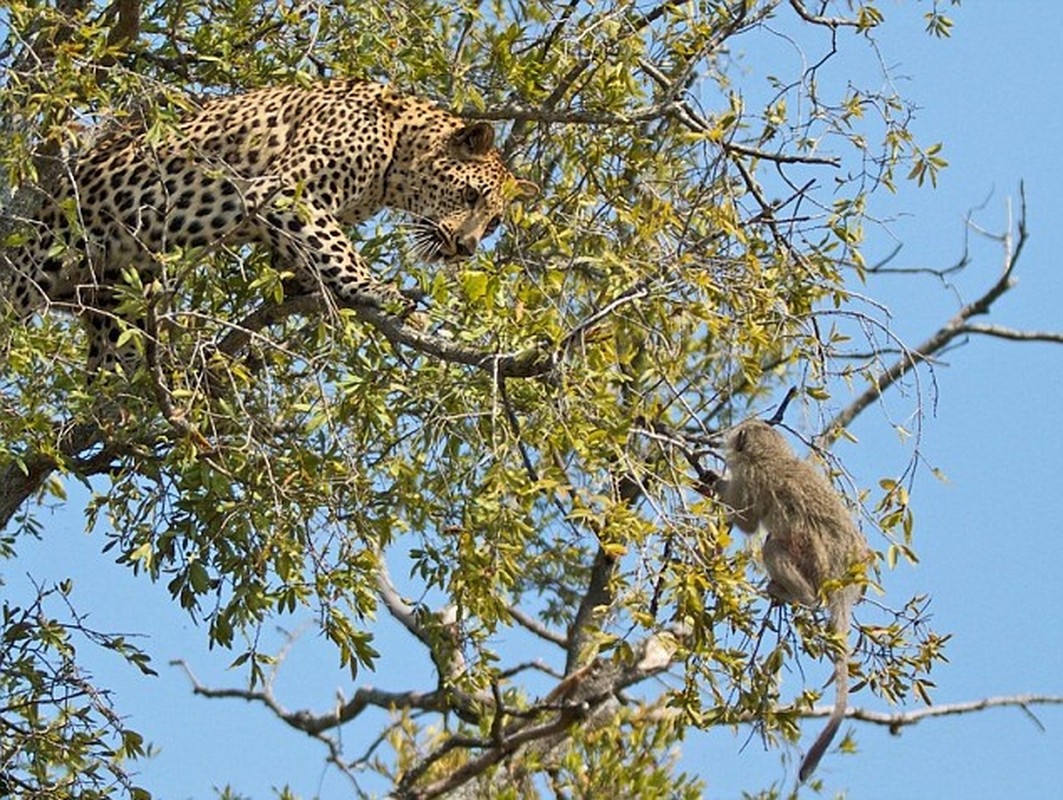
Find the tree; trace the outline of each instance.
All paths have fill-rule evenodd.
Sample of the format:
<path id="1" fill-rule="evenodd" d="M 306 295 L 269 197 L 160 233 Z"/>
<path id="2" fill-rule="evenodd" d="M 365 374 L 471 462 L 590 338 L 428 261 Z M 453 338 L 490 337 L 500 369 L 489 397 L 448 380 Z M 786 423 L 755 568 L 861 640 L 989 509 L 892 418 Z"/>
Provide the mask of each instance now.
<path id="1" fill-rule="evenodd" d="M 862 283 L 890 266 L 866 264 L 859 251 L 875 193 L 908 179 L 933 185 L 944 162 L 940 145 L 919 145 L 908 128 L 913 108 L 894 92 L 834 82 L 827 71 L 839 48 L 864 48 L 872 64 L 881 11 L 874 5 L 745 2 L 483 5 L 348 3 L 16 3 L 3 12 L 2 159 L 10 187 L 8 236 L 68 158 L 115 124 L 165 130 L 194 92 L 206 94 L 344 74 L 389 81 L 501 126 L 504 152 L 544 189 L 538 206 L 517 211 L 495 248 L 451 272 L 433 273 L 417 262 L 391 218 L 361 232 L 363 254 L 429 296 L 433 328 L 421 332 L 365 307 L 330 309 L 310 298 L 285 298 L 268 253 L 222 249 L 203 260 L 173 255 L 187 278 L 173 297 L 129 286 L 159 322 L 138 375 L 86 381 L 77 324 L 58 315 L 1 329 L 0 518 L 14 556 L 21 536 L 44 534 L 34 506 L 76 480 L 94 487 L 87 524 L 106 519 L 109 549 L 137 573 L 159 581 L 248 672 L 248 685 L 232 691 L 193 684 L 204 696 L 243 696 L 265 704 L 287 725 L 322 739 L 330 761 L 360 788 L 373 771 L 408 798 L 531 793 L 697 797 L 698 784 L 668 759 L 689 726 L 750 725 L 773 746 L 797 737 L 799 720 L 819 713 L 815 679 L 795 688 L 781 678 L 793 664 L 811 664 L 831 647 L 816 613 L 767 607 L 750 551 L 735 545 L 717 505 L 693 493 L 696 470 L 716 455 L 711 434 L 799 389 L 806 421 L 798 428 L 853 496 L 884 571 L 916 556 L 910 497 L 918 459 L 869 488 L 851 486 L 829 447 L 885 390 L 926 373 L 941 350 L 973 335 L 1061 338 L 1058 334 L 1010 331 L 976 322 L 1009 287 L 1027 235 L 1023 213 L 1016 219 L 1000 280 L 916 348 L 892 339 L 883 311 L 862 299 Z M 438 686 L 385 691 L 364 686 L 330 713 L 286 712 L 268 683 L 276 654 L 258 645 L 274 620 L 309 613 L 359 681 L 375 661 L 373 617 L 386 613 L 408 628 L 437 669 Z M 885 594 L 889 607 L 861 607 L 857 673 L 866 690 L 892 701 L 930 697 L 930 671 L 948 638 L 927 626 L 923 602 Z M 132 732 L 96 725 L 98 765 L 116 780 L 89 785 L 68 751 L 24 745 L 5 709 L 1 743 L 9 784 L 26 794 L 133 791 L 120 762 L 142 751 Z M 394 710 L 394 721 L 363 757 L 340 748 L 337 729 L 373 706 Z M 22 647 L 48 665 L 49 627 L 9 608 L 2 666 Z M 500 632 L 516 626 L 543 640 L 551 656 L 533 664 L 495 644 Z M 779 32 L 802 50 L 806 66 L 787 75 L 769 49 Z M 926 14 L 929 34 L 947 36 L 951 24 L 938 3 Z M 858 710 L 856 716 L 900 727 L 928 711 L 875 716 Z M 735 53 L 755 45 L 766 52 L 763 64 L 743 64 Z M 0 672 L 13 698 L 26 672 Z M 668 690 L 649 679 L 666 673 L 676 680 Z M 66 769 L 76 788 L 63 787 L 53 776 Z M 923 391 L 912 408 L 918 437 Z"/>

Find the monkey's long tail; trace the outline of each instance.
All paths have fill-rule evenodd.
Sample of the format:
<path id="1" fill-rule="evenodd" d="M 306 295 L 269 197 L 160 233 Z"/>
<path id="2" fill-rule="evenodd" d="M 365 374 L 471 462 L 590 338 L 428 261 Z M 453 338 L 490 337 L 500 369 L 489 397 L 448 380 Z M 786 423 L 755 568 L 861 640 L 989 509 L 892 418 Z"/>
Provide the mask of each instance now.
<path id="1" fill-rule="evenodd" d="M 835 704 L 827 723 L 805 756 L 799 770 L 799 781 L 804 782 L 812 775 L 837 732 L 845 715 L 848 701 L 849 687 L 848 662 L 849 658 L 849 649 L 848 644 L 852 602 L 841 592 L 836 598 L 831 610 L 831 627 L 842 638 L 845 645 L 835 658 L 834 680 L 836 687 L 836 695 Z"/>

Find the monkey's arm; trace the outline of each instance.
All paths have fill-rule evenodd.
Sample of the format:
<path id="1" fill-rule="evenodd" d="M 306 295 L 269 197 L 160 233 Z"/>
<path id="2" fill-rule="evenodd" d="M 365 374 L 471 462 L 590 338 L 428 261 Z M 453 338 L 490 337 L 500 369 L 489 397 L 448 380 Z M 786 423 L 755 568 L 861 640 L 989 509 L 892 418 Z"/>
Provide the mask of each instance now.
<path id="1" fill-rule="evenodd" d="M 727 518 L 729 523 L 736 525 L 747 534 L 752 534 L 758 529 L 759 521 L 750 512 L 747 504 L 742 504 L 742 493 L 737 490 L 735 482 L 711 470 L 703 470 L 699 468 L 697 481 L 694 486 L 695 491 L 706 497 L 721 501 L 727 508 Z"/>
<path id="2" fill-rule="evenodd" d="M 719 476 L 715 483 L 715 492 L 717 497 L 727 508 L 728 521 L 736 526 L 746 534 L 754 534 L 757 530 L 761 521 L 759 516 L 755 511 L 753 499 L 748 492 L 743 491 L 744 483 L 729 477 Z"/>
<path id="3" fill-rule="evenodd" d="M 703 469 L 698 462 L 691 460 L 697 471 L 698 476 L 693 488 L 697 492 L 706 498 L 717 499 L 717 487 L 721 477 L 718 473 L 713 470 Z"/>

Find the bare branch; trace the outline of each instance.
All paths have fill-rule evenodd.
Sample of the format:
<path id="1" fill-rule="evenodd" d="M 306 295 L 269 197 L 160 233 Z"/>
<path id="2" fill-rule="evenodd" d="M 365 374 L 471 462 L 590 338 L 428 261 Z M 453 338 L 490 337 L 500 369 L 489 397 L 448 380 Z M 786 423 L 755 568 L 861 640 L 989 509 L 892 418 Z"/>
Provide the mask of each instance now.
<path id="1" fill-rule="evenodd" d="M 511 617 L 522 627 L 544 640 L 550 642 L 563 648 L 567 648 L 568 644 L 568 638 L 562 635 L 554 632 L 530 616 L 526 614 L 515 605 L 511 605 L 508 610 Z"/>
<path id="2" fill-rule="evenodd" d="M 969 701 L 929 706 L 909 711 L 886 713 L 858 707 L 848 707 L 845 716 L 849 719 L 888 727 L 892 733 L 899 734 L 904 727 L 916 724 L 925 719 L 974 713 L 994 708 L 1017 707 L 1027 714 L 1038 728 L 1043 727 L 1031 710 L 1030 706 L 1046 706 L 1063 705 L 1063 695 L 1031 694 L 1022 694 L 1010 696 L 998 696 Z M 804 719 L 828 717 L 834 709 L 830 705 L 808 709 L 792 709 L 797 717 Z M 646 718 L 654 720 L 673 718 L 684 712 L 666 704 L 662 704 Z M 756 724 L 760 722 L 760 711 L 749 711 L 736 716 L 735 722 L 747 724 Z"/>
<path id="3" fill-rule="evenodd" d="M 422 693 L 414 691 L 400 692 L 391 692 L 363 686 L 357 690 L 351 700 L 332 711 L 324 714 L 314 714 L 306 710 L 290 711 L 278 702 L 268 689 L 259 690 L 232 688 L 212 689 L 199 683 L 184 660 L 175 660 L 170 662 L 172 666 L 181 667 L 192 684 L 194 694 L 211 699 L 238 699 L 263 705 L 291 727 L 320 739 L 323 732 L 337 727 L 355 718 L 370 706 L 388 710 L 399 708 L 445 713 L 454 710 L 446 692 L 436 691 Z"/>
<path id="4" fill-rule="evenodd" d="M 888 264 L 901 252 L 901 245 L 898 245 L 876 264 L 865 267 L 864 271 L 868 274 L 883 275 L 898 275 L 927 274 L 938 278 L 944 282 L 949 275 L 962 271 L 970 264 L 970 254 L 966 250 L 957 262 L 947 267 L 942 268 L 924 267 L 889 267 Z"/>
<path id="5" fill-rule="evenodd" d="M 828 17 L 816 15 L 811 12 L 806 8 L 801 0 L 789 0 L 791 6 L 801 19 L 809 23 L 833 28 L 844 27 L 858 27 L 859 23 L 857 20 L 840 17 Z"/>
<path id="6" fill-rule="evenodd" d="M 864 410 L 881 396 L 885 390 L 921 363 L 929 360 L 957 338 L 969 333 L 977 333 L 1015 340 L 1063 341 L 1063 334 L 1051 334 L 1012 332 L 992 326 L 981 326 L 968 321 L 973 317 L 988 314 L 993 304 L 1016 284 L 1013 273 L 1027 241 L 1025 192 L 1020 184 L 1020 210 L 1016 226 L 1017 240 L 1012 242 L 1010 218 L 1007 231 L 1000 239 L 1004 250 L 1003 270 L 997 281 L 977 299 L 963 306 L 957 314 L 919 346 L 903 355 L 875 378 L 867 389 L 828 423 L 824 437 L 825 444 L 833 441 Z"/>
<path id="7" fill-rule="evenodd" d="M 979 334 L 1011 341 L 1063 343 L 1063 332 L 1035 331 L 1029 331 L 1019 330 L 997 325 L 973 323 L 962 326 L 962 333 Z"/>
<path id="8" fill-rule="evenodd" d="M 859 708 L 848 709 L 846 716 L 853 719 L 889 727 L 892 733 L 899 733 L 901 728 L 918 723 L 923 719 L 972 713 L 992 708 L 1009 707 L 1018 707 L 1030 716 L 1038 727 L 1042 727 L 1040 723 L 1029 711 L 1029 706 L 1044 705 L 1063 705 L 1063 695 L 1021 694 L 1021 695 L 989 697 L 971 701 L 931 706 L 903 712 L 889 713 L 882 713 Z M 828 716 L 833 709 L 827 707 L 812 709 L 803 713 L 803 717 L 815 717 Z"/>
<path id="9" fill-rule="evenodd" d="M 779 164 L 795 164 L 793 163 L 820 165 L 839 167 L 842 160 L 838 157 L 811 156 L 780 153 L 772 153 L 732 142 L 725 142 L 722 146 L 725 151 L 735 153 L 752 158 L 770 161 Z"/>

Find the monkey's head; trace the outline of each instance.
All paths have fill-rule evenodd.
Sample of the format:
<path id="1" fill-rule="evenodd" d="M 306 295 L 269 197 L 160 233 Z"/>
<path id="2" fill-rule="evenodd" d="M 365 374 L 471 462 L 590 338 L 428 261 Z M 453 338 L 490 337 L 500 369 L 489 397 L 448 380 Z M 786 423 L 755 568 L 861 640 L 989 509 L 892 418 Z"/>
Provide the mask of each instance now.
<path id="1" fill-rule="evenodd" d="M 760 464 L 767 463 L 777 464 L 781 461 L 795 458 L 793 451 L 783 436 L 768 423 L 760 419 L 752 418 L 742 422 L 731 431 L 726 440 L 726 450 L 725 457 L 728 464 L 733 466 L 738 463 Z"/>

